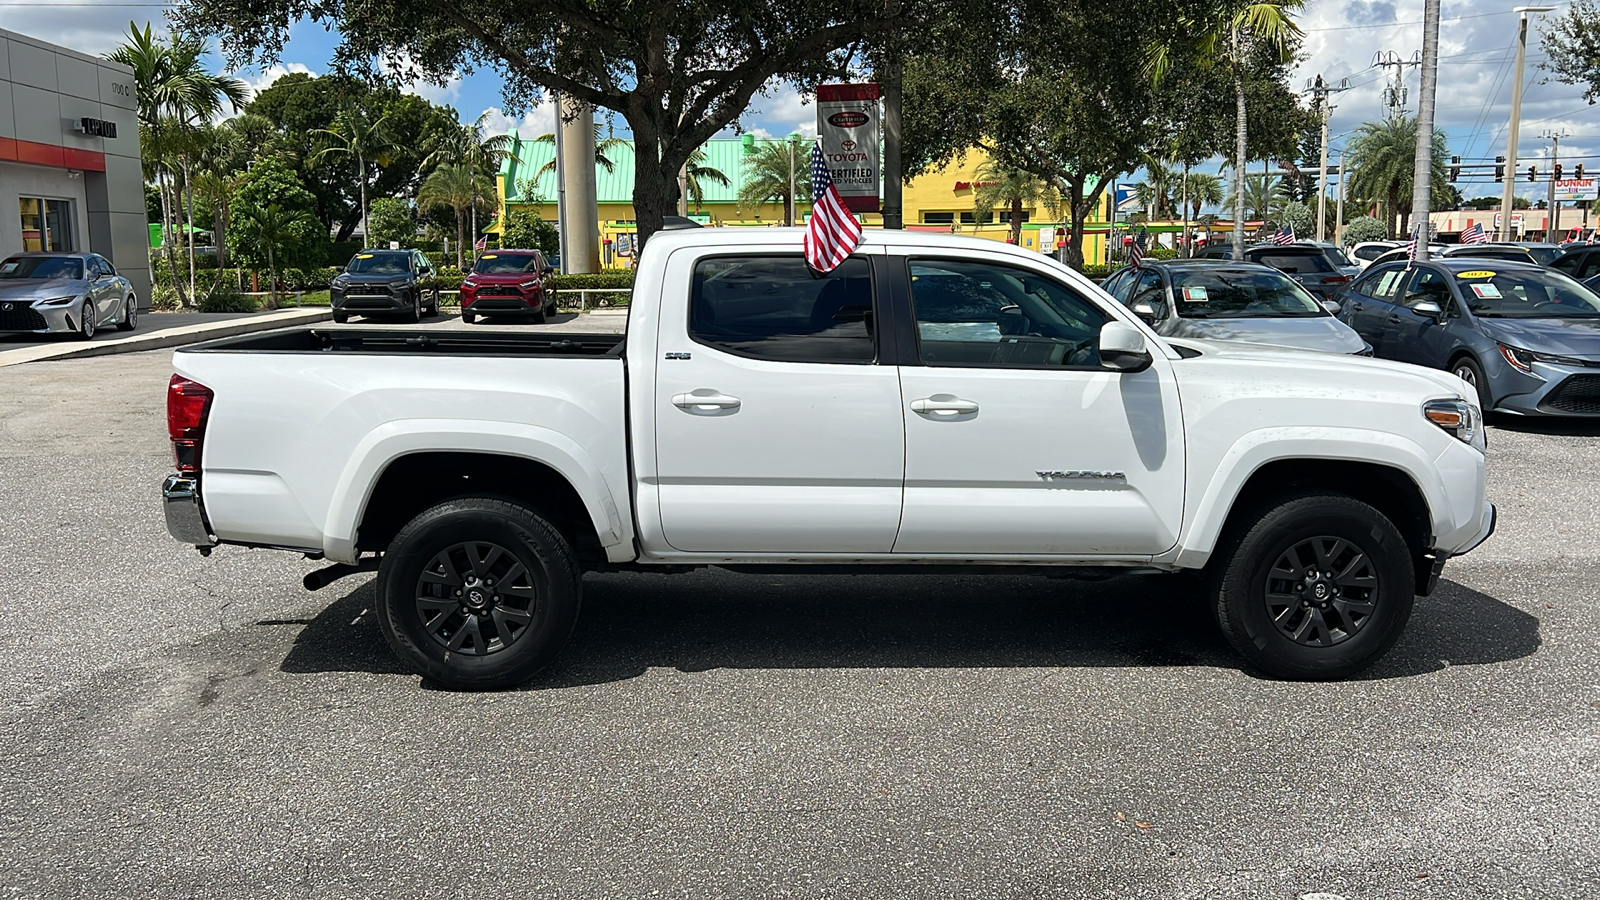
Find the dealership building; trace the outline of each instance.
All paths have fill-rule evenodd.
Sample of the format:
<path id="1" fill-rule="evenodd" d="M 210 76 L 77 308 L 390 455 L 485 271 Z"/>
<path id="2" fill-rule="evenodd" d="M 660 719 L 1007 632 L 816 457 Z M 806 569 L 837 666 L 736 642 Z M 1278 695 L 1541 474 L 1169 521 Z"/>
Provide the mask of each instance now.
<path id="1" fill-rule="evenodd" d="M 129 68 L 0 29 L 0 258 L 24 250 L 95 252 L 110 260 L 132 283 L 143 307 L 148 307 L 150 294 L 147 228 L 134 80 Z"/>

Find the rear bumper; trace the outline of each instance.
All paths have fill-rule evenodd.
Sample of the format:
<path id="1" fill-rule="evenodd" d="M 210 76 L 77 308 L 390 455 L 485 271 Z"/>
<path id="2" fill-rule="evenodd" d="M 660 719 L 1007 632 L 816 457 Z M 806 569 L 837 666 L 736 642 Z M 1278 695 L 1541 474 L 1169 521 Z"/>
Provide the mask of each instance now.
<path id="1" fill-rule="evenodd" d="M 200 547 L 214 546 L 218 543 L 212 535 L 206 522 L 198 491 L 198 482 L 196 478 L 175 474 L 167 477 L 162 488 L 165 517 L 169 534 L 178 541 Z"/>

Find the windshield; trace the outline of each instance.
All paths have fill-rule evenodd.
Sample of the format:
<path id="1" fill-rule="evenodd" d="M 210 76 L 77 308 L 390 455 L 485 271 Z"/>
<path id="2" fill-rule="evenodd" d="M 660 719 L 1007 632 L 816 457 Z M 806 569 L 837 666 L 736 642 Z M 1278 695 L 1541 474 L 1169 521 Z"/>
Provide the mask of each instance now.
<path id="1" fill-rule="evenodd" d="M 1386 245 L 1380 245 L 1375 244 L 1371 245 L 1356 247 L 1353 252 L 1356 257 L 1362 260 L 1370 261 L 1376 259 L 1393 248 Z"/>
<path id="2" fill-rule="evenodd" d="M 1324 248 L 1324 252 L 1327 257 L 1333 261 L 1335 265 L 1344 266 L 1355 265 L 1342 248 L 1336 247 Z"/>
<path id="3" fill-rule="evenodd" d="M 83 276 L 83 266 L 81 260 L 72 258 L 52 257 L 13 257 L 0 264 L 0 279 L 58 279 L 81 280 Z"/>
<path id="4" fill-rule="evenodd" d="M 1501 272 L 1485 269 L 1455 272 L 1455 277 L 1462 296 L 1472 314 L 1483 317 L 1529 318 L 1600 318 L 1600 295 L 1567 276 L 1552 270 L 1528 270 L 1513 272 Z"/>
<path id="5" fill-rule="evenodd" d="M 1293 273 L 1325 273 L 1334 271 L 1333 266 L 1320 251 L 1291 253 L 1281 251 L 1273 252 L 1269 251 L 1261 254 L 1252 261 L 1261 263 L 1284 272 Z"/>
<path id="6" fill-rule="evenodd" d="M 1534 259 L 1538 264 L 1546 266 L 1550 265 L 1562 252 L 1559 247 L 1525 247 L 1524 249 L 1533 256 Z"/>
<path id="7" fill-rule="evenodd" d="M 354 274 L 401 275 L 410 273 L 409 253 L 363 253 L 355 256 L 347 267 L 347 272 Z"/>
<path id="8" fill-rule="evenodd" d="M 1234 270 L 1207 269 L 1196 271 L 1174 271 L 1172 277 L 1178 315 L 1183 318 L 1255 318 L 1328 316 L 1328 312 L 1306 291 L 1291 279 L 1278 272 L 1242 269 Z"/>
<path id="9" fill-rule="evenodd" d="M 539 271 L 538 258 L 536 254 L 514 254 L 500 253 L 498 254 L 486 254 L 479 259 L 471 271 L 478 274 L 508 274 L 535 273 Z"/>

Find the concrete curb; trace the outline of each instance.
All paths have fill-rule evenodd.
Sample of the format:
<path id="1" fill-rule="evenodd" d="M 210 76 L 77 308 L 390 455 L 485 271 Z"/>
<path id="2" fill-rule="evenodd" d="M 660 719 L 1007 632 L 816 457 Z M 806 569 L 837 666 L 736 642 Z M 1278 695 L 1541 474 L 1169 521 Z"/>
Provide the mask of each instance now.
<path id="1" fill-rule="evenodd" d="M 101 342 L 40 344 L 0 352 L 0 368 L 36 361 L 72 359 L 152 350 L 268 330 L 331 320 L 331 312 L 328 308 L 282 310 L 210 323 L 200 323 L 141 335 L 136 332 L 126 338 Z"/>

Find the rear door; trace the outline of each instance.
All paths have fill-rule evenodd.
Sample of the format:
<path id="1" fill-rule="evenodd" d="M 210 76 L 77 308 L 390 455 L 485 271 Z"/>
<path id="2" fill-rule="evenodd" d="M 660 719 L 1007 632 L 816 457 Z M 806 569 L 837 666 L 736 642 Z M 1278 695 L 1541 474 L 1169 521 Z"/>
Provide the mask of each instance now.
<path id="1" fill-rule="evenodd" d="M 900 517 L 904 461 L 904 430 L 897 368 L 884 364 L 876 324 L 880 302 L 872 256 L 858 253 L 825 277 L 813 277 L 801 255 L 759 247 L 710 257 L 681 249 L 668 260 L 665 283 L 690 285 L 689 321 L 662 321 L 658 330 L 654 405 L 657 497 L 663 538 L 674 550 L 712 553 L 888 553 L 892 548 Z"/>
<path id="2" fill-rule="evenodd" d="M 1139 373 L 1113 373 L 1098 365 L 1098 335 L 1110 312 L 1042 263 L 910 255 L 905 261 L 914 320 L 916 356 L 900 369 L 905 408 L 906 492 L 896 553 L 1028 557 L 1156 554 L 1175 544 L 1184 502 L 1184 446 L 1177 390 L 1170 363 L 1158 353 L 1151 368 Z"/>
<path id="3" fill-rule="evenodd" d="M 1383 355 L 1382 344 L 1388 316 L 1394 312 L 1394 302 L 1406 280 L 1407 270 L 1402 264 L 1386 263 L 1369 269 L 1340 299 L 1342 307 L 1339 318 L 1354 329 L 1372 346 L 1378 355 Z"/>

